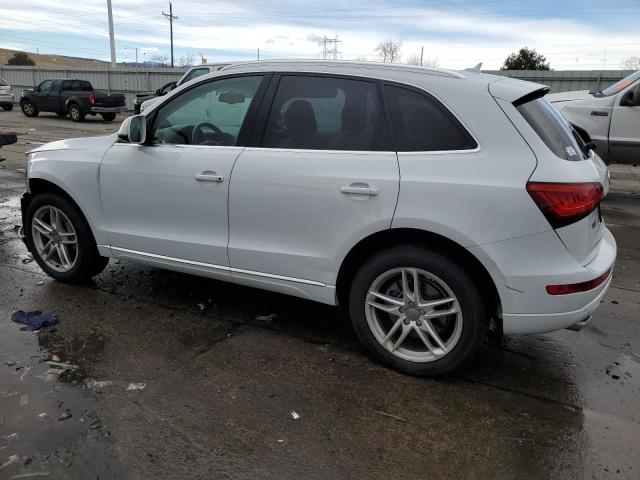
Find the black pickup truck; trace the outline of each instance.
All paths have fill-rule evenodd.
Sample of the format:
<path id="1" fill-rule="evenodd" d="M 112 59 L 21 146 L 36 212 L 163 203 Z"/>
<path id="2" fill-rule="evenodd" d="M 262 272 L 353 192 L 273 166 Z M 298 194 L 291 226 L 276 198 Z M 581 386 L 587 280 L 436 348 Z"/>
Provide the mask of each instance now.
<path id="1" fill-rule="evenodd" d="M 36 117 L 41 111 L 48 112 L 54 112 L 62 118 L 68 114 L 74 122 L 83 122 L 87 114 L 92 115 L 100 114 L 106 122 L 114 120 L 117 113 L 125 111 L 125 96 L 121 93 L 115 93 L 94 90 L 90 82 L 84 80 L 54 79 L 43 80 L 35 89 L 21 91 L 20 104 L 23 114 L 29 117 Z"/>

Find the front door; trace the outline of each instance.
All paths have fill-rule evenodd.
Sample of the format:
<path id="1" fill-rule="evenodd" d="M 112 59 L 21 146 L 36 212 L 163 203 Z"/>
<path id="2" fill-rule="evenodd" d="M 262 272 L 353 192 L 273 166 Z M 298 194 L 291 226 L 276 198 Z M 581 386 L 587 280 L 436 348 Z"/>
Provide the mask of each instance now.
<path id="1" fill-rule="evenodd" d="M 633 85 L 617 94 L 613 109 L 610 130 L 610 149 L 612 161 L 616 163 L 636 164 L 640 162 L 640 105 L 636 106 L 620 106 L 621 98 L 630 90 L 634 90 L 634 96 L 640 96 L 640 79 Z"/>
<path id="2" fill-rule="evenodd" d="M 227 243 L 228 239 L 228 186 L 232 168 L 241 150 L 243 130 L 253 115 L 248 113 L 253 102 L 260 94 L 264 76 L 255 75 L 214 80 L 194 86 L 161 107 L 148 130 L 149 145 L 117 143 L 107 152 L 100 169 L 100 184 L 105 223 L 111 248 L 116 256 L 132 256 L 142 259 L 174 262 L 178 266 L 228 275 Z"/>
<path id="3" fill-rule="evenodd" d="M 232 275 L 237 281 L 251 284 L 261 278 L 298 284 L 334 286 L 340 263 L 350 248 L 367 235 L 390 227 L 399 190 L 399 173 L 396 153 L 389 147 L 378 88 L 375 82 L 327 76 L 308 76 L 286 75 L 281 77 L 266 124 L 260 146 L 248 147 L 240 156 L 235 166 L 230 188 L 230 227 L 229 252 Z"/>

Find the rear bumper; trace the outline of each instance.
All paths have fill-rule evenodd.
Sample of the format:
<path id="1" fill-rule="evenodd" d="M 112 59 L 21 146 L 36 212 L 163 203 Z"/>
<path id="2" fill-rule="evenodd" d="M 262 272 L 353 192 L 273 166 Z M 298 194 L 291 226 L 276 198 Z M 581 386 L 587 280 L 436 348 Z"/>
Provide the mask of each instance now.
<path id="1" fill-rule="evenodd" d="M 505 334 L 519 334 L 542 333 L 566 328 L 589 317 L 597 309 L 611 282 L 612 274 L 605 282 L 590 290 L 584 292 L 562 295 L 549 295 L 546 290 L 547 285 L 572 284 L 590 281 L 606 273 L 614 265 L 617 251 L 616 242 L 609 230 L 605 228 L 602 238 L 590 263 L 582 266 L 568 250 L 553 231 L 475 247 L 470 249 L 487 267 L 497 287 L 502 305 L 502 327 Z"/>
<path id="2" fill-rule="evenodd" d="M 125 106 L 122 106 L 118 107 L 91 107 L 90 111 L 93 113 L 121 113 L 126 111 L 127 110 Z"/>
<path id="3" fill-rule="evenodd" d="M 14 104 L 14 98 L 12 94 L 0 94 L 0 105 Z"/>

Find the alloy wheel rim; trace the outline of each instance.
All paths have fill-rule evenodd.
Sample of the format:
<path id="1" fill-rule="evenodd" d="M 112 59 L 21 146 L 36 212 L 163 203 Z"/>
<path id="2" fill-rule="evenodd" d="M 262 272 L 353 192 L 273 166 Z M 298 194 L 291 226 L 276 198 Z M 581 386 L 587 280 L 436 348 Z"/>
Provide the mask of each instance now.
<path id="1" fill-rule="evenodd" d="M 71 108 L 70 112 L 73 119 L 77 119 L 79 115 L 79 111 L 77 107 L 71 107 Z"/>
<path id="2" fill-rule="evenodd" d="M 78 255 L 78 249 L 77 236 L 73 225 L 64 212 L 56 207 L 48 205 L 40 207 L 35 213 L 32 220 L 31 229 L 33 242 L 38 255 L 46 265 L 55 271 L 63 273 L 69 271 L 75 266 Z"/>
<path id="3" fill-rule="evenodd" d="M 409 267 L 403 267 L 386 271 L 375 279 L 368 290 L 365 302 L 365 315 L 370 329 L 377 341 L 390 353 L 404 360 L 416 362 L 430 362 L 443 358 L 452 351 L 460 339 L 463 323 L 463 317 L 459 302 L 450 287 L 440 278 L 426 270 Z"/>
<path id="4" fill-rule="evenodd" d="M 30 114 L 33 112 L 33 106 L 29 103 L 28 102 L 24 104 L 24 109 L 25 113 Z"/>

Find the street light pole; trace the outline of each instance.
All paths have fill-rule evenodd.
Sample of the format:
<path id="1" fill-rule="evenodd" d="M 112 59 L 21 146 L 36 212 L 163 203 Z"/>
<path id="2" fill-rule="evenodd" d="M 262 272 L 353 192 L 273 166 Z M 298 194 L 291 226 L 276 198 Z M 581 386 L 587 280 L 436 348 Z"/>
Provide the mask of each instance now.
<path id="1" fill-rule="evenodd" d="M 113 23 L 112 8 L 111 0 L 107 0 L 109 32 L 110 40 L 111 67 L 116 69 L 116 62 L 115 43 Z"/>

